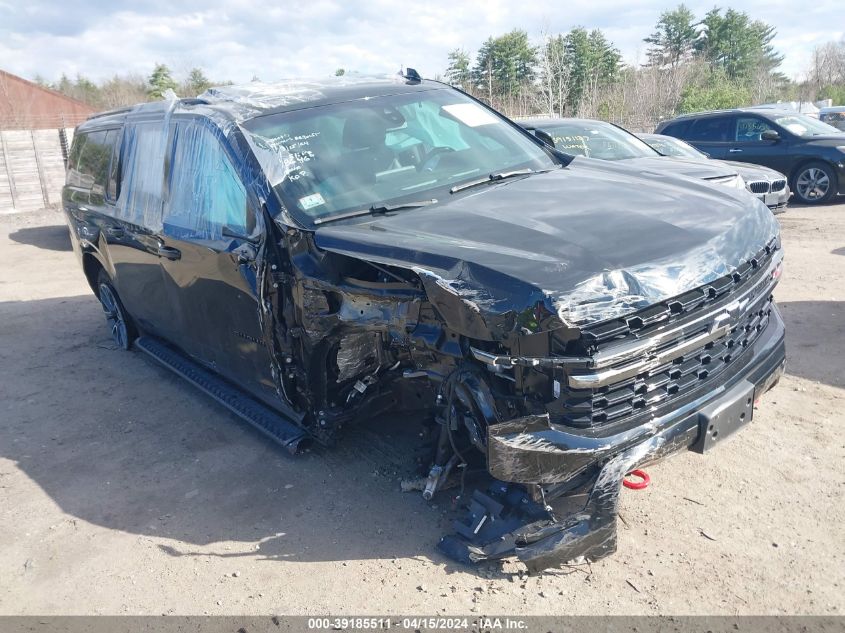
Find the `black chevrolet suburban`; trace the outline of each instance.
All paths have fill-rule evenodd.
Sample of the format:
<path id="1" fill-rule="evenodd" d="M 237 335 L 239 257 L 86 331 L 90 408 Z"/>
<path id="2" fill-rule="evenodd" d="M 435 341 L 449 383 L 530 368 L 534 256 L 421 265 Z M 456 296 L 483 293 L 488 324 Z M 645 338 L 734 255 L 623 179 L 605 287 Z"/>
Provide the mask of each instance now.
<path id="1" fill-rule="evenodd" d="M 472 492 L 460 493 L 468 513 L 439 544 L 442 551 L 465 563 L 516 555 L 535 570 L 580 557 L 596 559 L 615 551 L 617 503 L 623 476 L 637 468 L 683 448 L 703 452 L 752 420 L 757 399 L 778 380 L 784 365 L 784 326 L 771 295 L 781 273 L 782 255 L 778 226 L 768 209 L 746 192 L 558 152 L 468 95 L 410 72 L 392 79 L 361 79 L 213 88 L 200 97 L 141 105 L 92 117 L 75 131 L 63 201 L 73 246 L 119 347 L 144 351 L 292 451 L 307 441 L 329 445 L 363 418 L 388 409 L 397 426 L 418 418 L 429 453 L 422 479 L 427 500 L 457 478 Z"/>

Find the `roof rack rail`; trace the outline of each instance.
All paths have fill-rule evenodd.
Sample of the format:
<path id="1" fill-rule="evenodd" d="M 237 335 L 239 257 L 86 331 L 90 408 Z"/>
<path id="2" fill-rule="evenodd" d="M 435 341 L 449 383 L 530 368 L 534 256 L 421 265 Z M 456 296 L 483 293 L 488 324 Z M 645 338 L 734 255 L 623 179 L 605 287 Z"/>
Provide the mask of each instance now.
<path id="1" fill-rule="evenodd" d="M 119 114 L 131 111 L 135 106 L 126 106 L 109 110 L 92 114 L 86 119 L 89 120 L 112 115 Z"/>
<path id="2" fill-rule="evenodd" d="M 183 98 L 179 99 L 179 103 L 183 105 L 210 105 L 210 102 L 208 100 L 198 97 L 192 98 Z"/>

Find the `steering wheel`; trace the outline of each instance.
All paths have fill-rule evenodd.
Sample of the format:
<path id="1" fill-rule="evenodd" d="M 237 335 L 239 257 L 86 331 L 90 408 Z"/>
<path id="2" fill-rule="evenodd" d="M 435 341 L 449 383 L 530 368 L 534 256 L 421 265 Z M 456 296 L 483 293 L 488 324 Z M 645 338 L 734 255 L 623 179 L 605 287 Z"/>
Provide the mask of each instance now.
<path id="1" fill-rule="evenodd" d="M 433 148 L 427 152 L 420 165 L 419 170 L 422 171 L 433 171 L 433 166 L 429 168 L 429 163 L 438 156 L 445 153 L 454 152 L 453 148 L 445 146 L 439 146 Z"/>

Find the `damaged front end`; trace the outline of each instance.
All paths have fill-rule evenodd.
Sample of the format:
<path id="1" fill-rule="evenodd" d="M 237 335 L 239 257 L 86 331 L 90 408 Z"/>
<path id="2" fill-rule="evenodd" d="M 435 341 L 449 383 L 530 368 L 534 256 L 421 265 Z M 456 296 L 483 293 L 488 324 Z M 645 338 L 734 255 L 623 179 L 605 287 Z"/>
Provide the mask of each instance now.
<path id="1" fill-rule="evenodd" d="M 754 402 L 777 380 L 784 365 L 784 328 L 771 294 L 781 273 L 782 254 L 776 228 L 765 246 L 728 271 L 713 265 L 671 296 L 642 298 L 625 311 L 614 305 L 609 318 L 589 318 L 574 326 L 561 319 L 561 294 L 550 297 L 526 285 L 509 287 L 526 308 L 502 309 L 501 278 L 492 270 L 461 260 L 451 261 L 449 271 L 434 271 L 423 263 L 413 265 L 372 252 L 366 260 L 334 232 L 301 233 L 288 243 L 293 263 L 292 303 L 299 313 L 290 317 L 301 324 L 299 358 L 306 359 L 287 393 L 298 393 L 300 408 L 316 411 L 314 434 L 329 442 L 345 423 L 366 413 L 417 409 L 430 420 L 431 462 L 422 495 L 429 500 L 451 480 L 464 482 L 468 474 L 483 468 L 488 478 L 474 476 L 467 517 L 455 522 L 455 533 L 442 539 L 439 548 L 453 559 L 469 563 L 515 555 L 534 571 L 579 558 L 598 559 L 615 551 L 617 507 L 622 480 L 626 473 L 683 449 L 702 452 L 751 420 Z"/>
<path id="2" fill-rule="evenodd" d="M 624 474 L 679 449 L 705 450 L 752 419 L 754 402 L 777 378 L 784 362 L 783 326 L 771 296 L 783 261 L 776 223 L 768 209 L 745 193 L 682 178 L 641 173 L 624 165 L 553 155 L 509 122 L 467 98 L 439 87 L 404 84 L 390 88 L 376 101 L 354 86 L 350 94 L 367 102 L 322 102 L 312 110 L 290 103 L 244 122 L 242 131 L 274 194 L 272 218 L 280 239 L 268 302 L 275 319 L 268 335 L 287 356 L 279 366 L 280 393 L 292 408 L 303 413 L 302 425 L 321 442 L 330 444 L 351 421 L 383 411 L 421 413 L 429 433 L 423 496 L 429 499 L 455 481 L 473 486 L 468 515 L 440 547 L 457 560 L 472 562 L 515 555 L 535 570 L 580 557 L 598 559 L 614 551 L 618 495 Z"/>

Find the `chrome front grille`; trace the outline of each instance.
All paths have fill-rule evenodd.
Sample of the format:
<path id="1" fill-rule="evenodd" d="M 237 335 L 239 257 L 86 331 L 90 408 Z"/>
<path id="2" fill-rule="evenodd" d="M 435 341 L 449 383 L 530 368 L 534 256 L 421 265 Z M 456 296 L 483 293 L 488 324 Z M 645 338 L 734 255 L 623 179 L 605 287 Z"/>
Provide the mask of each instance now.
<path id="1" fill-rule="evenodd" d="M 779 192 L 785 189 L 786 185 L 786 179 L 780 179 L 778 180 L 772 181 L 771 186 L 771 192 Z"/>
<path id="2" fill-rule="evenodd" d="M 572 388 L 572 376 L 562 388 L 559 413 L 561 423 L 580 428 L 596 428 L 643 413 L 654 411 L 703 386 L 716 382 L 720 376 L 732 366 L 742 362 L 745 353 L 768 324 L 773 307 L 771 294 L 755 302 L 754 306 L 725 328 L 724 333 L 700 345 L 687 344 L 712 330 L 712 324 L 686 334 L 661 346 L 664 354 L 671 359 L 598 387 L 585 389 Z"/>
<path id="3" fill-rule="evenodd" d="M 759 194 L 767 194 L 770 190 L 770 183 L 767 181 L 747 181 L 746 183 L 749 189 L 752 193 Z"/>
<path id="4" fill-rule="evenodd" d="M 713 388 L 726 373 L 739 370 L 749 356 L 746 352 L 768 324 L 773 307 L 772 292 L 776 284 L 782 257 L 775 241 L 731 274 L 685 294 L 647 308 L 625 318 L 602 324 L 581 333 L 590 348 L 589 355 L 563 362 L 554 372 L 559 396 L 548 407 L 549 412 L 559 423 L 580 428 L 601 428 L 630 422 L 634 423 L 667 410 L 673 403 L 700 389 Z"/>

